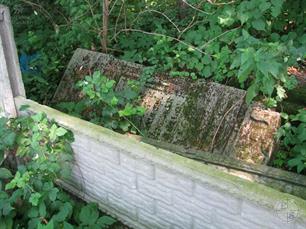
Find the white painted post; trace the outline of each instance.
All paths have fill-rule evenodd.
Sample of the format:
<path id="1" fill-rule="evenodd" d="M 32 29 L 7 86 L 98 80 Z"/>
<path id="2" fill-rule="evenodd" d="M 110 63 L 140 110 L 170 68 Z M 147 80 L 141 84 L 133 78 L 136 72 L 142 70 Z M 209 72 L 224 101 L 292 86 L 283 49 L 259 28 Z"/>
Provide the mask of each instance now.
<path id="1" fill-rule="evenodd" d="M 18 57 L 17 51 L 14 39 L 13 30 L 9 10 L 7 6 L 0 5 L 0 116 L 12 117 L 16 117 L 16 113 L 17 114 L 14 101 L 14 97 L 19 96 L 25 97 L 25 91 L 22 79 Z"/>

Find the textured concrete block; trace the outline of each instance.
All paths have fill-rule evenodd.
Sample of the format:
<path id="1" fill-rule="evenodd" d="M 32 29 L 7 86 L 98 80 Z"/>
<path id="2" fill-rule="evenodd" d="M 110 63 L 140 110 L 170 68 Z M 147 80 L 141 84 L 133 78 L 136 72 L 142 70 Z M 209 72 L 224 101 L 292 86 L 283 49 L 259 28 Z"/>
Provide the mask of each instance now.
<path id="1" fill-rule="evenodd" d="M 284 228 L 289 229 L 293 228 L 294 224 L 289 224 L 278 217 L 275 211 L 269 210 L 252 203 L 244 201 L 242 204 L 242 210 L 241 217 L 255 224 L 265 226 L 265 225 L 270 227 L 268 228 L 279 229 Z"/>
<path id="2" fill-rule="evenodd" d="M 156 216 L 163 218 L 167 221 L 171 223 L 179 228 L 186 229 L 192 228 L 192 219 L 191 215 L 187 214 L 182 212 L 181 209 L 175 208 L 174 206 L 163 203 L 164 202 L 157 201 L 156 208 Z"/>
<path id="3" fill-rule="evenodd" d="M 108 200 L 109 206 L 122 214 L 123 214 L 136 221 L 137 219 L 137 210 L 136 206 L 133 205 L 129 203 L 124 200 L 112 195 L 108 195 Z"/>
<path id="4" fill-rule="evenodd" d="M 207 204 L 216 207 L 220 210 L 226 211 L 227 212 L 231 214 L 240 214 L 241 208 L 241 201 L 235 197 L 226 193 L 226 191 L 215 189 L 207 185 L 196 183 L 195 185 L 194 196 L 198 201 L 199 204 L 203 204 L 204 206 Z"/>
<path id="5" fill-rule="evenodd" d="M 138 218 L 139 222 L 143 224 L 146 228 L 159 229 L 169 229 L 171 228 L 171 224 L 170 223 L 165 221 L 164 217 L 160 218 L 142 209 L 138 209 Z"/>
<path id="6" fill-rule="evenodd" d="M 129 223 L 133 227 L 139 229 L 156 227 L 149 225 L 164 225 L 166 229 L 170 225 L 170 229 L 179 228 L 186 229 L 191 228 L 216 229 L 231 228 L 290 229 L 299 229 L 306 228 L 305 218 L 306 214 L 305 208 L 306 203 L 303 199 L 259 185 L 230 176 L 203 164 L 194 161 L 144 144 L 131 141 L 126 137 L 79 119 L 61 113 L 52 109 L 23 98 L 19 98 L 15 100 L 18 107 L 29 104 L 31 112 L 45 112 L 50 119 L 54 119 L 61 125 L 78 133 L 83 133 L 93 139 L 107 140 L 109 144 L 101 143 L 101 149 L 109 149 L 110 157 L 104 157 L 84 149 L 84 144 L 77 140 L 81 147 L 76 150 L 76 158 L 82 160 L 85 155 L 91 159 L 90 166 L 79 167 L 75 166 L 73 173 L 76 183 L 85 184 L 81 186 L 66 186 L 66 188 L 85 200 L 97 200 L 101 206 L 105 206 L 105 210 Z M 138 159 L 145 158 L 153 163 L 156 168 L 170 168 L 158 170 L 154 180 L 130 170 L 116 157 L 111 157 L 117 154 L 117 148 L 121 149 L 120 154 L 135 155 Z M 289 223 L 285 222 L 287 218 L 295 208 L 287 208 L 274 209 L 275 204 L 288 200 L 294 201 L 298 216 L 294 215 L 296 221 Z M 179 190 L 174 185 L 181 175 L 195 182 L 192 193 Z M 154 199 L 155 211 L 147 211 L 143 209 L 149 206 L 154 207 L 150 199 Z M 237 184 L 238 189 L 233 188 L 231 184 Z M 138 219 L 142 218 L 144 223 L 140 224 Z M 107 201 L 103 200 L 107 194 Z M 113 154 L 111 149 L 115 149 Z"/>
<path id="7" fill-rule="evenodd" d="M 136 173 L 126 169 L 121 166 L 117 166 L 113 164 L 108 163 L 104 163 L 105 173 L 108 178 L 113 179 L 120 183 L 125 185 L 128 187 L 136 189 Z"/>
<path id="8" fill-rule="evenodd" d="M 105 176 L 104 178 L 97 180 L 96 184 L 95 189 L 100 190 L 98 189 L 105 190 L 112 195 L 119 197 L 121 197 L 122 187 L 123 185 L 110 177 Z"/>
<path id="9" fill-rule="evenodd" d="M 160 167 L 156 167 L 155 175 L 156 177 L 156 181 L 162 185 L 165 186 L 172 188 L 170 189 L 175 189 L 177 190 L 185 193 L 191 195 L 193 191 L 193 183 L 192 179 L 185 177 L 181 175 L 168 170 L 164 169 Z"/>
<path id="10" fill-rule="evenodd" d="M 175 191 L 173 194 L 173 206 L 177 209 L 181 209 L 181 211 L 194 217 L 196 217 L 202 221 L 207 223 L 211 223 L 211 216 L 213 208 L 213 207 L 208 204 L 199 204 L 199 201 L 191 196 L 185 195 L 180 192 Z"/>
<path id="11" fill-rule="evenodd" d="M 152 214 L 154 214 L 155 210 L 155 202 L 153 198 L 149 197 L 146 195 L 140 193 L 136 190 L 127 188 L 128 187 L 122 187 L 121 196 L 122 199 L 138 207 L 139 208 L 145 209 L 148 212 Z"/>
<path id="12" fill-rule="evenodd" d="M 151 162 L 144 160 L 146 159 L 135 158 L 126 153 L 121 153 L 120 156 L 120 163 L 123 167 L 135 172 L 136 173 L 144 176 L 151 179 L 154 179 L 154 166 Z"/>
<path id="13" fill-rule="evenodd" d="M 202 220 L 203 219 L 193 218 L 193 229 L 215 229 L 215 228 L 212 224 Z"/>
<path id="14" fill-rule="evenodd" d="M 89 147 L 92 154 L 96 155 L 96 157 L 101 157 L 105 159 L 109 162 L 116 164 L 119 164 L 120 159 L 119 158 L 119 151 L 118 149 L 108 145 L 107 143 L 102 143 L 94 140 L 90 140 L 90 145 L 87 146 Z M 100 160 L 102 161 L 101 158 Z"/>
<path id="15" fill-rule="evenodd" d="M 137 188 L 139 191 L 141 193 L 148 196 L 166 203 L 167 204 L 171 204 L 172 202 L 172 191 L 170 188 L 163 186 L 159 184 L 154 180 L 150 180 L 145 178 L 145 177 L 138 176 L 137 179 Z"/>

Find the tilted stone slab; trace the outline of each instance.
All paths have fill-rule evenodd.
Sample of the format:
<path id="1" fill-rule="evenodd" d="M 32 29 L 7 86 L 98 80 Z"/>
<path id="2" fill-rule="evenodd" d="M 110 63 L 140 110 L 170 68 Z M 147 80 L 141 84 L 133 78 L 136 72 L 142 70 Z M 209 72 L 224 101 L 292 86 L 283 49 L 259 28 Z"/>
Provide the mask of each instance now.
<path id="1" fill-rule="evenodd" d="M 205 80 L 192 81 L 180 78 L 173 79 L 162 76 L 155 76 L 153 82 L 147 84 L 141 98 L 141 103 L 146 109 L 145 115 L 141 121 L 141 129 L 145 130 L 147 137 L 163 142 L 169 143 L 181 146 L 185 150 L 192 149 L 221 154 L 227 157 L 242 158 L 237 155 L 236 145 L 241 134 L 241 126 L 247 122 L 248 108 L 245 102 L 246 91 L 216 83 L 204 81 Z M 108 55 L 81 49 L 77 49 L 74 54 L 53 99 L 53 103 L 77 101 L 82 97 L 80 92 L 74 86 L 78 80 L 82 79 L 87 75 L 99 70 L 108 77 L 114 79 L 118 82 L 127 79 L 137 79 L 141 74 L 144 68 L 144 66 L 120 60 Z M 260 150 L 254 154 L 263 156 L 251 162 L 261 163 L 267 161 L 261 146 L 256 147 Z M 245 148 L 241 143 L 237 149 Z M 268 146 L 273 148 L 274 141 Z M 262 144 L 262 142 L 257 142 L 256 144 Z M 246 151 L 252 154 L 254 152 Z"/>

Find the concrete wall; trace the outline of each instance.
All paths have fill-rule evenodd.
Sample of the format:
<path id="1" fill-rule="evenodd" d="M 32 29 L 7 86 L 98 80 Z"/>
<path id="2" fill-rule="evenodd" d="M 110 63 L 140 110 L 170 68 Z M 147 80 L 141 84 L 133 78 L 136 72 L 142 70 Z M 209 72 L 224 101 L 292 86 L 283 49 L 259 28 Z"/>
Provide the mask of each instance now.
<path id="1" fill-rule="evenodd" d="M 288 194 L 282 193 L 270 188 L 229 175 L 203 164 L 137 141 L 82 120 L 64 114 L 48 107 L 40 105 L 30 100 L 19 97 L 14 99 L 18 107 L 25 104 L 30 105 L 30 112 L 46 112 L 50 119 L 55 119 L 59 124 L 73 131 L 75 138 L 73 145 L 75 156 L 75 162 L 72 179 L 62 184 L 69 190 L 85 200 L 98 202 L 103 210 L 114 216 L 134 228 L 180 228 L 184 229 L 227 228 L 256 228 L 263 229 L 272 228 L 301 229 L 306 228 L 306 201 Z"/>

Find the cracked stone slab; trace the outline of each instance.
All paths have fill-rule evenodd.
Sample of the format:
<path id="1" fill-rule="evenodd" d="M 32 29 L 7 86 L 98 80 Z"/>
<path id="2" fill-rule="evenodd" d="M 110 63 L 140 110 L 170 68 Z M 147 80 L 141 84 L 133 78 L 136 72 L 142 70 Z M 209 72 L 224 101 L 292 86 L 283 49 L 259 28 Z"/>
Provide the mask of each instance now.
<path id="1" fill-rule="evenodd" d="M 255 115 L 258 120 L 266 118 L 265 112 L 249 112 L 254 108 L 248 108 L 245 102 L 246 91 L 215 83 L 202 80 L 193 81 L 181 78 L 169 78 L 161 76 L 154 76 L 154 80 L 146 85 L 141 97 L 141 104 L 146 108 L 146 112 L 141 121 L 141 129 L 145 131 L 146 137 L 180 146 L 187 151 L 190 149 L 200 150 L 204 153 L 215 153 L 229 157 L 238 158 L 253 163 L 266 163 L 270 157 L 270 154 L 266 155 L 262 150 L 268 147 L 269 149 L 274 147 L 274 139 L 268 142 L 258 141 L 248 136 L 242 131 L 249 119 L 255 121 L 249 118 L 250 114 Z M 108 77 L 117 81 L 117 82 L 128 79 L 137 79 L 142 73 L 144 66 L 116 59 L 112 56 L 82 49 L 77 49 L 74 54 L 53 99 L 53 103 L 76 101 L 81 100 L 81 93 L 74 86 L 76 82 L 95 71 L 99 70 Z M 251 156 L 241 156 L 238 152 L 242 149 Z M 261 131 L 253 134 L 262 134 L 266 131 L 271 132 L 271 129 L 267 130 L 263 127 Z M 273 123 L 270 124 L 275 130 L 278 123 Z M 272 135 L 263 135 L 270 138 Z M 243 138 L 248 138 L 244 142 Z M 251 150 L 246 150 L 249 146 Z"/>

